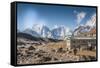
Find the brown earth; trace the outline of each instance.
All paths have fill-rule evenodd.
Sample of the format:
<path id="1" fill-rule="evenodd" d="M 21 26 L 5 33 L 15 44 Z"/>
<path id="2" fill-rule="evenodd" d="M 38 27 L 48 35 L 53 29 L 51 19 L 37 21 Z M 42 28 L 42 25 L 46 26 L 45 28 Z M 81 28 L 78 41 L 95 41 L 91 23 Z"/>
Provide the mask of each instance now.
<path id="1" fill-rule="evenodd" d="M 73 50 L 68 50 L 66 49 L 67 45 L 66 46 L 66 41 L 62 41 L 58 42 L 51 42 L 44 44 L 37 44 L 31 43 L 33 44 L 27 44 L 21 47 L 17 47 L 17 63 L 20 64 L 34 64 L 45 63 L 49 63 L 62 62 L 66 62 L 81 61 L 85 61 L 92 60 L 96 59 L 96 52 L 94 51 L 90 51 L 86 50 L 82 51 L 78 51 L 76 55 L 73 54 Z"/>

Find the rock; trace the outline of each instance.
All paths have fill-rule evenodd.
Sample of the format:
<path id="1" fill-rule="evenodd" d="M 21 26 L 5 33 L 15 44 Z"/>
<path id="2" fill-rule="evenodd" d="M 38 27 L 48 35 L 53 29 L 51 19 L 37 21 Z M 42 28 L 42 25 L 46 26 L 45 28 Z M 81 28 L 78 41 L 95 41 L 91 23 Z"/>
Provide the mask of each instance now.
<path id="1" fill-rule="evenodd" d="M 27 49 L 30 50 L 34 50 L 36 49 L 32 46 L 31 46 Z"/>

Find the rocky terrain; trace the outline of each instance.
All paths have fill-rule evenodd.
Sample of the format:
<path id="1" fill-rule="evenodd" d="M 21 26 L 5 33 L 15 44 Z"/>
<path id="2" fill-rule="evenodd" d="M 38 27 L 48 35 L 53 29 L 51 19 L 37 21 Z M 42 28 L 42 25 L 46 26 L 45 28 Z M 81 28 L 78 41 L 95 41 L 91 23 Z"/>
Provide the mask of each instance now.
<path id="1" fill-rule="evenodd" d="M 93 51 L 88 51 L 88 54 L 87 51 L 83 51 L 85 52 L 81 51 L 77 52 L 77 54 L 74 54 L 73 50 L 69 50 L 65 47 L 67 47 L 66 42 L 68 41 L 61 41 L 63 40 L 57 41 L 53 41 L 55 40 L 51 41 L 49 40 L 48 42 L 47 40 L 45 41 L 40 39 L 39 38 L 37 42 L 37 39 L 30 39 L 24 38 L 20 36 L 19 38 L 18 36 L 17 43 L 17 63 L 20 64 L 34 64 L 45 63 L 49 63 L 62 62 L 66 62 L 81 61 L 85 61 L 94 60 L 96 59 L 96 55 L 95 53 L 97 52 Z"/>

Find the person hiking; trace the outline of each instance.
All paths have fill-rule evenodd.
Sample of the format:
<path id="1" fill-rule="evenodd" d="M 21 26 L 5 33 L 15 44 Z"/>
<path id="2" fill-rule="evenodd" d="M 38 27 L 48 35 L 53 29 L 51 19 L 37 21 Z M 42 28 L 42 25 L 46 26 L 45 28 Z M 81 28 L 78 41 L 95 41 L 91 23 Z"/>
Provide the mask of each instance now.
<path id="1" fill-rule="evenodd" d="M 74 49 L 73 52 L 74 50 L 74 55 L 78 54 L 77 53 L 77 49 L 75 47 Z"/>

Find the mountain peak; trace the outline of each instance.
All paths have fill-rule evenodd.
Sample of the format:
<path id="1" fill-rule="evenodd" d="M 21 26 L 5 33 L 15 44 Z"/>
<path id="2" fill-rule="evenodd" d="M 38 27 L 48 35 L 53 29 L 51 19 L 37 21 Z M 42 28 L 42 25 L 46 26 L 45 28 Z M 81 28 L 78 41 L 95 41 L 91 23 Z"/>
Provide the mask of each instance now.
<path id="1" fill-rule="evenodd" d="M 50 30 L 46 25 L 34 24 L 32 28 L 33 29 L 30 29 L 28 28 L 21 32 L 24 33 L 34 36 L 39 37 L 48 38 L 59 39 L 61 39 L 59 40 L 64 39 L 66 32 L 66 28 L 64 26 L 60 26 L 54 29 Z"/>

